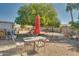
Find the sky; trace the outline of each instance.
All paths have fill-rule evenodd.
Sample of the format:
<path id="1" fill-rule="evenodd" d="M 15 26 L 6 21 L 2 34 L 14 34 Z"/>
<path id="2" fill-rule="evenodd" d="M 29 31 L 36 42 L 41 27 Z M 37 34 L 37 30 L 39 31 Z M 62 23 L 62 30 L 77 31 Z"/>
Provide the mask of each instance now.
<path id="1" fill-rule="evenodd" d="M 16 18 L 18 15 L 17 10 L 18 12 L 18 9 L 24 4 L 17 3 L 11 4 L 13 3 L 3 3 L 5 4 L 1 3 L 3 4 L 0 3 L 0 21 L 7 21 L 14 22 Z M 70 13 L 68 12 L 66 12 L 66 4 L 64 3 L 53 3 L 54 8 L 55 8 L 58 15 L 58 18 L 62 24 L 69 24 L 67 23 L 71 20 Z M 75 11 L 73 11 L 74 20 L 77 21 L 78 19 L 77 20 L 78 13 Z"/>

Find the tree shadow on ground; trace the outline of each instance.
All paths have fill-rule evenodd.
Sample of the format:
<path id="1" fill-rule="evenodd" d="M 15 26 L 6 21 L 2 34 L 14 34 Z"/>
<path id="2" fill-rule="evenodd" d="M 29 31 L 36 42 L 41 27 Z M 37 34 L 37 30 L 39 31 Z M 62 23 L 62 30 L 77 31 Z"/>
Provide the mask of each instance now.
<path id="1" fill-rule="evenodd" d="M 0 52 L 0 56 L 12 56 L 17 55 L 16 50 L 16 48 L 12 48 L 7 50 L 1 51 Z M 27 53 L 28 57 L 29 56 L 37 54 L 37 51 L 31 50 L 28 51 L 23 53 Z M 21 56 L 21 54 L 18 55 Z"/>
<path id="2" fill-rule="evenodd" d="M 0 40 L 0 46 L 12 45 L 14 44 L 12 40 Z"/>
<path id="3" fill-rule="evenodd" d="M 0 54 L 3 54 L 0 56 L 11 56 L 16 54 L 16 48 L 15 47 L 7 50 L 1 51 L 0 50 Z"/>
<path id="4" fill-rule="evenodd" d="M 34 50 L 29 50 L 27 53 L 28 56 L 31 56 L 37 54 L 38 52 Z"/>
<path id="5" fill-rule="evenodd" d="M 49 39 L 49 43 L 61 43 L 59 44 L 63 43 L 71 45 L 71 46 L 68 47 L 72 47 L 68 50 L 79 52 L 79 41 L 78 40 L 74 40 L 62 37 L 63 38 L 58 38 L 57 35 L 54 39 L 54 36 L 49 36 L 48 39 Z"/>
<path id="6" fill-rule="evenodd" d="M 6 50 L 0 51 L 0 56 L 14 56 L 14 55 L 17 55 L 17 50 L 16 50 L 16 46 Z M 32 47 L 30 47 L 30 49 L 28 49 L 28 51 L 25 51 L 22 54 L 24 54 L 24 55 L 22 55 L 22 56 L 31 56 L 31 55 L 34 55 L 37 54 L 37 51 L 34 51 Z M 19 56 L 21 56 L 21 54 L 19 53 Z M 25 54 L 24 53 L 25 53 Z M 27 54 L 26 53 L 27 53 Z"/>
<path id="7" fill-rule="evenodd" d="M 79 52 L 79 44 L 74 44 L 76 45 L 72 45 L 74 46 L 70 49 L 68 50 Z"/>

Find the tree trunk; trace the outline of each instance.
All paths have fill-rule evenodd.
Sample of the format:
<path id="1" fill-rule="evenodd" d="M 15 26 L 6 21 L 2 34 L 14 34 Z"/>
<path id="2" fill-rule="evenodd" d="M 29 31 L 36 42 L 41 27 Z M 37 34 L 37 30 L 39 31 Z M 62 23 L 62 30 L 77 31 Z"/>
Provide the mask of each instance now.
<path id="1" fill-rule="evenodd" d="M 73 17 L 72 11 L 70 11 L 72 23 L 74 22 Z"/>
<path id="2" fill-rule="evenodd" d="M 79 8 L 78 10 L 78 20 L 79 18 Z"/>
<path id="3" fill-rule="evenodd" d="M 52 25 L 52 33 L 54 31 L 54 27 Z"/>

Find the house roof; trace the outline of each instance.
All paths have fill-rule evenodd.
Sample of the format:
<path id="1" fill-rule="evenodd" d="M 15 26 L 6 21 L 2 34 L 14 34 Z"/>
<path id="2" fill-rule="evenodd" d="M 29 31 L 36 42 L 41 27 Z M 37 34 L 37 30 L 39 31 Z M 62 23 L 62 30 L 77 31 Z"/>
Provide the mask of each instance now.
<path id="1" fill-rule="evenodd" d="M 0 23 L 9 23 L 14 24 L 14 22 L 6 21 L 1 21 L 0 19 Z"/>

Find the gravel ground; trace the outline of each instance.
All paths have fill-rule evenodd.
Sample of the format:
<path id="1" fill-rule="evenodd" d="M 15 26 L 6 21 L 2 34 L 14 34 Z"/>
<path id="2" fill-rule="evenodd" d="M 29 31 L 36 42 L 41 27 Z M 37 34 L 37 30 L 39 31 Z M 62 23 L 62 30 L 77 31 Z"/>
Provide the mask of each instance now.
<path id="1" fill-rule="evenodd" d="M 47 42 L 45 49 L 44 47 L 39 49 L 35 54 L 32 54 L 32 56 L 79 56 L 79 41 L 66 39 L 61 39 L 63 40 L 60 39 L 58 40 L 53 40 L 48 43 Z M 5 56 L 13 56 L 17 55 L 16 52 L 16 48 L 14 47 L 16 47 L 14 43 L 11 41 L 4 40 L 0 40 L 0 55 Z M 25 55 L 26 57 L 26 54 Z"/>
<path id="2" fill-rule="evenodd" d="M 77 56 L 78 55 L 79 57 L 79 52 L 78 52 L 74 50 L 75 51 L 71 50 L 73 47 L 71 45 L 67 44 L 54 43 L 50 43 L 48 47 L 47 45 L 46 52 L 45 53 L 41 52 L 43 53 L 40 53 L 40 55 L 53 56 Z M 42 50 L 41 49 L 41 51 L 42 51 Z"/>

